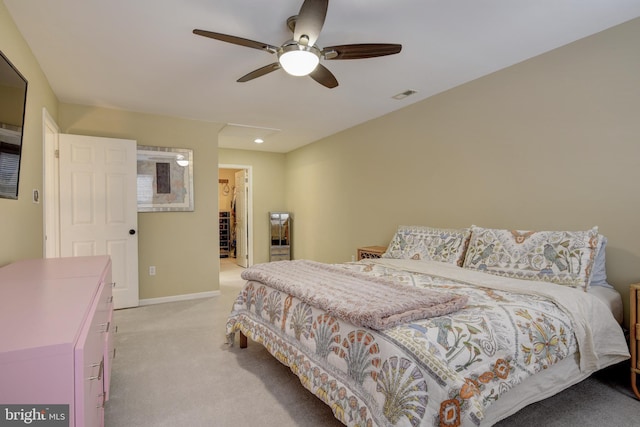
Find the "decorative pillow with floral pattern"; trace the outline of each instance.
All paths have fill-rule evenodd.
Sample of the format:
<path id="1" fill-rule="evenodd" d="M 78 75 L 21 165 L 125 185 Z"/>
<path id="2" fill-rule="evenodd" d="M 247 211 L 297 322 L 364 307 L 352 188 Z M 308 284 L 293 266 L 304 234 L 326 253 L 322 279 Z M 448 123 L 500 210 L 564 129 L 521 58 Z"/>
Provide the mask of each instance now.
<path id="1" fill-rule="evenodd" d="M 424 260 L 451 263 L 461 266 L 464 259 L 464 254 L 471 232 L 470 228 L 458 229 L 449 229 L 433 228 L 421 226 L 399 226 L 397 231 L 389 245 L 386 251 L 382 256 L 384 258 Z"/>
<path id="2" fill-rule="evenodd" d="M 544 281 L 587 290 L 599 242 L 598 226 L 586 231 L 533 231 L 490 229 L 472 226 L 472 232 L 463 267 L 502 276 L 520 279 Z"/>

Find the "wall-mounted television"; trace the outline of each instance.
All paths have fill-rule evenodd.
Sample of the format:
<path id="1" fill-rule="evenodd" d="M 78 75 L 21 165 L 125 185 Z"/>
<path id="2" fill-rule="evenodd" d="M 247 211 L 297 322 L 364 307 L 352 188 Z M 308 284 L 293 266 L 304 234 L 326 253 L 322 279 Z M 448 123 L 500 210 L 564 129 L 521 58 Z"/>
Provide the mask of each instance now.
<path id="1" fill-rule="evenodd" d="M 22 149 L 24 117 L 25 113 L 27 89 L 27 81 L 2 52 L 0 52 L 0 198 L 17 199 Z"/>

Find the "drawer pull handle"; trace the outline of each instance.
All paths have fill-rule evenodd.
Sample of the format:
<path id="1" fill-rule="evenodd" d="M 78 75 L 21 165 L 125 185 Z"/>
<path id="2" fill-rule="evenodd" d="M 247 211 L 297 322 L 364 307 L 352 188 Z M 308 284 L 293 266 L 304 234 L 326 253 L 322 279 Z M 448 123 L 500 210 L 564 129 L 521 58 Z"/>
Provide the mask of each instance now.
<path id="1" fill-rule="evenodd" d="M 93 364 L 89 366 L 94 367 L 100 366 L 99 367 L 99 371 L 97 376 L 92 376 L 87 379 L 91 381 L 94 380 L 101 380 L 102 378 L 104 367 L 104 360 L 103 358 L 99 364 Z"/>
<path id="2" fill-rule="evenodd" d="M 114 281 L 115 282 L 111 282 L 111 287 L 116 287 L 116 282 Z"/>
<path id="3" fill-rule="evenodd" d="M 111 303 L 113 302 L 113 295 L 111 295 L 108 299 L 109 300 L 106 302 Z"/>
<path id="4" fill-rule="evenodd" d="M 106 322 L 108 323 L 103 323 L 99 325 L 103 328 L 105 328 L 101 330 L 100 333 L 105 333 L 109 331 L 110 326 L 110 322 Z"/>
<path id="5" fill-rule="evenodd" d="M 102 403 L 96 406 L 97 409 L 101 409 L 104 408 L 106 400 L 106 396 L 105 393 L 103 393 L 97 396 L 102 398 Z"/>

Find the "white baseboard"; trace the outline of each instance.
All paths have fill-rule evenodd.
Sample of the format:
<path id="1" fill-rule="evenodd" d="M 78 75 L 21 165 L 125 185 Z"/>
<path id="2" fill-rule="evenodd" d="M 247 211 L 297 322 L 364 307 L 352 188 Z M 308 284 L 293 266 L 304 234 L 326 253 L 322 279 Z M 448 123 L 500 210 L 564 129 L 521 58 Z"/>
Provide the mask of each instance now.
<path id="1" fill-rule="evenodd" d="M 181 301 L 213 297 L 221 296 L 221 291 L 207 291 L 209 292 L 204 292 L 178 295 L 165 297 L 143 299 L 139 300 L 139 306 L 143 306 L 171 302 Z"/>

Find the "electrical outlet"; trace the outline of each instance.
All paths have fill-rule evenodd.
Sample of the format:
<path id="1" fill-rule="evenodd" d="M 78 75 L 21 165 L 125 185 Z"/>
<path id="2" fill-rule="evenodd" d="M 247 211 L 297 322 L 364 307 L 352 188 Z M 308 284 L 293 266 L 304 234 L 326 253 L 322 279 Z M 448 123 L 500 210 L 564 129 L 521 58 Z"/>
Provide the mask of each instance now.
<path id="1" fill-rule="evenodd" d="M 149 275 L 152 276 L 156 275 L 156 267 L 154 266 L 150 266 L 149 269 Z"/>

